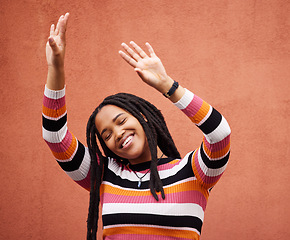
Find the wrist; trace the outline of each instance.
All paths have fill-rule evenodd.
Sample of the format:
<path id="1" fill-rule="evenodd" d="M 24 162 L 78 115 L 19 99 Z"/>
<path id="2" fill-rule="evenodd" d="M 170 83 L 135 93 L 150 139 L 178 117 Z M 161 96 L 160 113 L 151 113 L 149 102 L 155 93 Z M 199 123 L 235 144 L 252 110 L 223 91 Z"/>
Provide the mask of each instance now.
<path id="1" fill-rule="evenodd" d="M 185 89 L 180 85 L 178 85 L 177 88 L 172 89 L 174 90 L 173 93 L 171 91 L 171 96 L 167 98 L 174 103 L 180 100 L 183 95 L 184 95 L 185 91 Z M 161 87 L 160 85 L 159 92 L 163 94 L 167 94 L 172 87 L 175 82 L 171 77 L 167 76 L 167 79 Z M 175 85 L 176 87 L 176 84 Z"/>
<path id="2" fill-rule="evenodd" d="M 175 81 L 174 82 L 171 87 L 167 93 L 163 93 L 163 94 L 166 98 L 170 98 L 175 92 L 179 86 L 179 83 Z"/>
<path id="3" fill-rule="evenodd" d="M 52 65 L 48 65 L 48 72 L 57 73 L 64 73 L 64 65 L 62 64 L 58 66 Z"/>
<path id="4" fill-rule="evenodd" d="M 165 80 L 163 82 L 158 88 L 158 90 L 161 94 L 165 94 L 168 93 L 168 92 L 174 83 L 175 82 L 171 77 L 167 76 Z"/>

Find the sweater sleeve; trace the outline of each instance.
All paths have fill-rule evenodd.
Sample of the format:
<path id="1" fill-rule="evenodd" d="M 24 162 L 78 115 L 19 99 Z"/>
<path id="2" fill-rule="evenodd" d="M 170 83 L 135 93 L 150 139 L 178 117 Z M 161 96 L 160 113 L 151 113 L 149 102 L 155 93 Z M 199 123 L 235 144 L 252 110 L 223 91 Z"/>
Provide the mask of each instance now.
<path id="1" fill-rule="evenodd" d="M 191 158 L 193 171 L 197 179 L 205 188 L 209 189 L 213 187 L 223 174 L 228 162 L 230 151 L 230 138 L 231 130 L 225 118 L 215 109 L 210 105 L 194 94 L 187 89 L 184 95 L 175 105 L 187 115 L 190 119 L 204 134 L 203 140 L 201 145 L 194 153 Z"/>
<path id="2" fill-rule="evenodd" d="M 43 138 L 49 147 L 56 160 L 62 169 L 76 182 L 85 189 L 89 190 L 90 186 L 90 179 L 89 175 L 90 163 L 90 157 L 88 149 L 67 129 L 67 113 L 65 99 L 65 88 L 58 91 L 49 90 L 45 85 L 42 113 L 42 130 Z"/>

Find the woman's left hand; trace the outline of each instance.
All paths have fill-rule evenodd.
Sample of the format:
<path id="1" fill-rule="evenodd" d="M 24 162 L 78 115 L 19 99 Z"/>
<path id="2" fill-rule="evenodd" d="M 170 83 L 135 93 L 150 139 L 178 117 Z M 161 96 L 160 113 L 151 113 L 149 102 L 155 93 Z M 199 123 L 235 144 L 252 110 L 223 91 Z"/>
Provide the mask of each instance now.
<path id="1" fill-rule="evenodd" d="M 141 78 L 144 82 L 153 87 L 162 93 L 166 93 L 172 85 L 174 81 L 168 76 L 164 67 L 160 59 L 156 55 L 153 49 L 149 43 L 145 44 L 148 50 L 149 54 L 148 56 L 145 51 L 135 43 L 131 40 L 130 44 L 132 47 L 131 49 L 127 44 L 123 43 L 121 44 L 125 51 L 119 51 L 119 53 L 124 60 L 131 65 Z"/>

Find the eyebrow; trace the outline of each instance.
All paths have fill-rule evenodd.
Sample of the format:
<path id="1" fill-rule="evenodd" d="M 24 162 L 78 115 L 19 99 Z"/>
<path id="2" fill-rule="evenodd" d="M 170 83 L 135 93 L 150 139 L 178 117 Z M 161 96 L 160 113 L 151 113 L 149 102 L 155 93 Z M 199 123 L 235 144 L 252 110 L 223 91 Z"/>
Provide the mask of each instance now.
<path id="1" fill-rule="evenodd" d="M 115 122 L 118 118 L 119 117 L 124 114 L 126 113 L 120 113 L 118 114 L 114 117 L 112 121 Z M 106 130 L 107 132 L 107 128 L 106 128 L 102 130 L 101 135 L 102 137 L 102 135 Z"/>

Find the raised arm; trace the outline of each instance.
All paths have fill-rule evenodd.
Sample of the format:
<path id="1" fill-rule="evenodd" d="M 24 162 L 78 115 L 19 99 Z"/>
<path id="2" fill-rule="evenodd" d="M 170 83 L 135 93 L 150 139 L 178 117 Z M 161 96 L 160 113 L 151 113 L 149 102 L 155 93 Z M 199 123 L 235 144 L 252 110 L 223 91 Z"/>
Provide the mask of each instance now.
<path id="1" fill-rule="evenodd" d="M 191 158 L 193 171 L 200 184 L 209 189 L 215 185 L 223 173 L 228 161 L 230 150 L 230 136 L 231 130 L 225 118 L 215 109 L 209 104 L 188 90 L 184 88 L 180 85 L 169 99 L 181 110 L 189 117 L 192 122 L 202 130 L 204 137 L 201 145 L 194 153 L 189 155 Z M 172 86 L 174 81 L 167 74 L 164 67 L 152 48 L 149 43 L 145 43 L 149 53 L 148 56 L 138 45 L 133 42 L 130 42 L 131 48 L 126 44 L 122 43 L 123 51 L 119 51 L 120 55 L 127 63 L 131 65 L 145 83 L 153 87 L 164 95 Z"/>
<path id="2" fill-rule="evenodd" d="M 58 163 L 61 167 L 73 180 L 86 189 L 90 189 L 90 179 L 89 175 L 90 163 L 90 156 L 87 148 L 68 130 L 67 123 L 67 116 L 65 96 L 64 58 L 65 52 L 65 34 L 69 15 L 68 13 L 60 17 L 56 26 L 52 25 L 51 24 L 50 33 L 46 47 L 46 53 L 48 68 L 47 82 L 44 93 L 42 117 L 42 128 L 43 138 L 47 144 Z"/>

